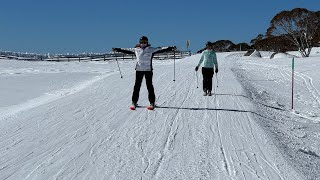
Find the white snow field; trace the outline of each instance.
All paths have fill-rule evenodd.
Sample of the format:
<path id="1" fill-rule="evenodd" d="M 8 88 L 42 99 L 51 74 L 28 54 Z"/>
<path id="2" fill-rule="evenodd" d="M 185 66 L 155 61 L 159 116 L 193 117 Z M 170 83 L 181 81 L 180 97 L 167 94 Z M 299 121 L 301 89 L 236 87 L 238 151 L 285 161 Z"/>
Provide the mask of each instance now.
<path id="1" fill-rule="evenodd" d="M 218 53 L 219 70 L 218 81 L 214 76 L 215 96 L 202 96 L 202 81 L 201 71 L 196 74 L 194 69 L 200 57 L 196 55 L 176 61 L 176 82 L 173 81 L 173 60 L 153 61 L 154 75 L 153 79 L 158 107 L 152 112 L 143 107 L 130 112 L 131 97 L 135 75 L 135 61 L 119 61 L 123 77 L 121 80 L 116 62 L 33 62 L 4 60 L 0 60 L 0 179 L 41 179 L 45 180 L 60 179 L 154 180 L 192 179 L 275 180 L 319 179 L 319 140 L 320 136 L 319 115 L 320 98 L 319 89 L 319 57 L 301 58 L 297 64 L 298 74 L 295 112 L 290 112 L 290 84 L 288 59 L 243 58 L 239 53 Z M 139 105 L 144 106 L 148 105 L 146 85 L 142 84 Z M 197 76 L 199 88 L 197 88 Z"/>

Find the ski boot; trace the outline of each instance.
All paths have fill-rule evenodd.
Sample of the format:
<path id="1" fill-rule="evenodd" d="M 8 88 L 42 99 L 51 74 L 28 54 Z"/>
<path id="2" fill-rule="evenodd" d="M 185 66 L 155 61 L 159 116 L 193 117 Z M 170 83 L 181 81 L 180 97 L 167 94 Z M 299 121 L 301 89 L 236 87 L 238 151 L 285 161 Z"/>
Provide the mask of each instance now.
<path id="1" fill-rule="evenodd" d="M 133 102 L 132 103 L 131 107 L 130 105 L 130 110 L 135 110 L 137 106 L 137 103 Z"/>
<path id="2" fill-rule="evenodd" d="M 203 96 L 207 96 L 208 95 L 207 91 L 204 91 L 204 92 Z"/>
<path id="3" fill-rule="evenodd" d="M 155 106 L 155 103 L 150 103 L 149 107 L 148 105 L 147 108 L 149 110 L 154 110 Z"/>

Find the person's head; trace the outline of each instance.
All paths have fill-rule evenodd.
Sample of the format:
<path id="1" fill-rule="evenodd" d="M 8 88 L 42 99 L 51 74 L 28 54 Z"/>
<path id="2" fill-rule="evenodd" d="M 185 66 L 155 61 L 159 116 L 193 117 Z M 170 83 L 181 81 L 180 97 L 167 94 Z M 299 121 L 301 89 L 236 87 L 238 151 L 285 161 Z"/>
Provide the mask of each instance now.
<path id="1" fill-rule="evenodd" d="M 139 43 L 142 48 L 147 47 L 149 45 L 148 40 L 149 39 L 145 36 L 143 36 L 139 39 Z"/>
<path id="2" fill-rule="evenodd" d="M 213 44 L 212 43 L 208 41 L 206 44 L 206 49 L 210 51 L 214 50 L 213 49 Z"/>

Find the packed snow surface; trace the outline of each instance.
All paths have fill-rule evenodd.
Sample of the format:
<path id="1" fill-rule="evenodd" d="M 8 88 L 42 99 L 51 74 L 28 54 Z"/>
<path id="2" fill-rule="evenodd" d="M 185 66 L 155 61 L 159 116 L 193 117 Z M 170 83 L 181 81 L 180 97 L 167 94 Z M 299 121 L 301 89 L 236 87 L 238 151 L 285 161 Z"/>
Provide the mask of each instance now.
<path id="1" fill-rule="evenodd" d="M 202 78 L 201 71 L 196 73 L 194 69 L 201 56 L 196 55 L 176 61 L 176 77 L 174 82 L 174 60 L 153 61 L 154 73 L 153 79 L 157 101 L 157 108 L 151 112 L 144 107 L 148 105 L 146 85 L 141 86 L 139 108 L 134 111 L 129 110 L 135 74 L 133 61 L 119 61 L 123 77 L 121 78 L 115 61 L 105 62 L 33 62 L 4 60 L 0 60 L 0 179 L 164 179 L 168 180 L 172 179 L 291 179 L 318 178 L 317 161 L 301 162 L 306 158 L 319 159 L 319 108 L 320 104 L 318 63 L 315 58 L 299 60 L 297 70 L 296 111 L 291 113 L 289 102 L 290 86 L 290 60 L 286 59 L 277 62 L 259 58 L 242 59 L 240 53 L 218 53 L 219 69 L 218 76 L 214 76 L 214 96 L 202 96 Z M 300 146 L 282 147 L 288 138 L 291 143 L 304 144 Z M 276 136 L 274 131 L 277 123 L 282 124 L 277 131 Z M 294 122 L 289 121 L 287 116 L 293 117 Z M 310 171 L 314 173 L 309 176 L 305 175 Z M 294 164 L 303 162 L 302 166 Z"/>

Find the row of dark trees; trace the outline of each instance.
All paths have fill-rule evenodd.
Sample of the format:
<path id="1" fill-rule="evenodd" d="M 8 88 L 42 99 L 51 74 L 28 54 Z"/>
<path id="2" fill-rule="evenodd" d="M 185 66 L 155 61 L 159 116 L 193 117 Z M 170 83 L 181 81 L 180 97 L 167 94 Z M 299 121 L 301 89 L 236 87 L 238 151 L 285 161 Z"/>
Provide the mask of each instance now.
<path id="1" fill-rule="evenodd" d="M 239 51 L 247 51 L 253 48 L 253 47 L 247 44 L 248 43 L 244 43 L 234 44 L 232 41 L 228 40 L 218 40 L 220 41 L 212 42 L 213 46 L 213 49 L 217 52 L 222 52 Z M 201 53 L 201 52 L 206 49 L 204 48 L 200 50 L 196 53 Z"/>
<path id="2" fill-rule="evenodd" d="M 265 35 L 260 34 L 255 38 L 251 40 L 252 46 L 258 50 L 263 50 L 279 52 L 284 52 L 292 50 L 299 51 L 303 57 L 309 57 L 312 47 L 316 46 L 320 46 L 320 11 L 315 12 L 302 8 L 296 8 L 290 11 L 283 11 L 279 13 L 271 20 L 270 25 Z"/>
<path id="3" fill-rule="evenodd" d="M 320 46 L 320 11 L 315 12 L 302 8 L 296 8 L 290 11 L 283 11 L 274 16 L 270 23 L 270 26 L 267 30 L 265 35 L 260 34 L 255 38 L 251 40 L 250 45 L 245 43 L 235 44 L 228 40 L 221 40 L 213 42 L 214 50 L 218 52 L 237 51 L 241 50 L 246 51 L 252 49 L 262 50 L 267 51 L 282 52 L 293 51 L 299 51 L 303 57 L 308 57 L 311 51 L 311 47 Z M 197 52 L 201 52 L 205 49 L 202 49 Z"/>

